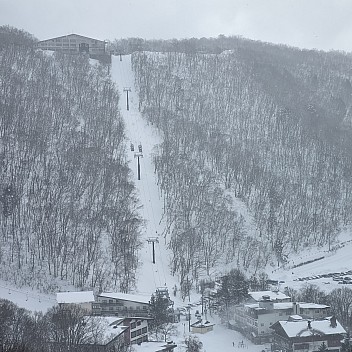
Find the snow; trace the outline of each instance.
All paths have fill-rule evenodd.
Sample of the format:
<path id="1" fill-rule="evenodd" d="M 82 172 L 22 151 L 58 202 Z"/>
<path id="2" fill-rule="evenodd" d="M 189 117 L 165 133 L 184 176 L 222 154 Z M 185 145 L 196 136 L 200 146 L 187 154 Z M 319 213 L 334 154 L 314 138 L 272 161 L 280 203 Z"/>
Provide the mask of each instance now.
<path id="1" fill-rule="evenodd" d="M 83 291 L 81 292 L 58 292 L 57 295 L 57 302 L 60 303 L 83 303 L 94 302 L 95 300 L 93 291 Z"/>
<path id="2" fill-rule="evenodd" d="M 117 317 L 105 317 L 95 316 L 97 317 L 87 316 L 86 321 L 91 323 L 95 326 L 100 326 L 102 333 L 102 335 L 94 334 L 93 332 L 86 337 L 87 343 L 89 344 L 93 344 L 106 345 L 122 333 L 129 327 L 125 326 L 120 326 L 116 325 L 119 320 Z"/>
<path id="3" fill-rule="evenodd" d="M 304 336 L 310 336 L 317 333 L 317 331 L 322 333 L 326 335 L 335 334 L 345 334 L 346 332 L 339 322 L 336 321 L 337 326 L 332 328 L 331 323 L 329 318 L 322 320 L 317 320 L 311 321 L 311 329 L 308 328 L 308 321 L 306 320 L 291 322 L 293 321 L 279 321 L 279 323 L 289 337 Z"/>
<path id="4" fill-rule="evenodd" d="M 300 308 L 305 309 L 324 309 L 329 307 L 329 306 L 321 304 L 311 303 L 299 302 L 295 302 L 300 305 L 299 306 Z M 275 310 L 284 310 L 292 308 L 293 304 L 292 302 L 277 302 L 279 303 L 274 303 L 273 306 Z M 245 304 L 245 307 L 261 310 L 265 308 L 259 308 L 259 303 L 254 303 L 252 304 Z"/>
<path id="5" fill-rule="evenodd" d="M 29 288 L 24 287 L 18 288 L 6 282 L 0 280 L 0 298 L 10 300 L 21 308 L 25 308 L 33 312 L 38 311 L 45 312 L 54 305 L 56 304 L 56 298 L 54 294 L 49 294 L 39 293 L 36 291 Z"/>
<path id="6" fill-rule="evenodd" d="M 122 300 L 148 304 L 150 300 L 152 294 L 148 295 L 126 294 L 118 292 L 119 293 L 109 292 L 103 292 L 99 294 L 99 296 L 117 299 Z"/>
<path id="7" fill-rule="evenodd" d="M 248 292 L 249 295 L 256 301 L 261 301 L 263 297 L 264 296 L 268 296 L 270 300 L 275 301 L 290 300 L 290 297 L 281 292 L 277 291 L 259 291 L 255 292 Z"/>
<path id="8" fill-rule="evenodd" d="M 179 281 L 177 277 L 172 276 L 168 267 L 170 253 L 166 246 L 167 239 L 163 237 L 164 224 L 163 213 L 163 199 L 158 188 L 152 160 L 156 146 L 162 142 L 159 132 L 153 126 L 143 119 L 138 110 L 138 98 L 134 83 L 134 77 L 131 67 L 131 56 L 122 56 L 122 62 L 119 56 L 113 56 L 111 74 L 118 87 L 120 94 L 120 108 L 126 127 L 128 158 L 135 182 L 140 201 L 143 206 L 140 212 L 142 217 L 146 220 L 146 225 L 142 233 L 143 247 L 140 252 L 140 266 L 137 273 L 137 287 L 133 294 L 141 299 L 149 301 L 151 293 L 159 287 L 167 286 L 170 292 Z M 286 286 L 298 289 L 306 283 L 316 284 L 322 289 L 328 292 L 342 286 L 330 278 L 312 279 L 308 281 L 296 281 L 300 278 L 334 272 L 345 272 L 352 269 L 352 242 L 351 231 L 347 230 L 340 235 L 341 246 L 332 247 L 330 252 L 327 247 L 303 250 L 298 254 L 291 254 L 287 265 L 277 268 L 268 268 L 267 272 L 270 278 L 282 281 L 280 289 Z M 214 330 L 202 335 L 196 334 L 203 343 L 203 352 L 223 351 L 243 351 L 239 344 L 243 341 L 248 350 L 255 352 L 265 349 L 263 345 L 257 346 L 248 341 L 238 332 L 230 330 L 219 321 L 215 316 L 208 321 L 215 323 Z M 34 311 L 45 311 L 56 304 L 55 295 L 43 294 L 27 288 L 18 288 L 0 280 L 0 297 L 11 300 L 19 306 Z M 184 351 L 184 338 L 189 334 L 187 330 L 188 322 L 182 320 L 178 325 L 179 335 L 172 338 L 178 346 L 175 351 Z M 137 180 L 137 160 L 134 152 L 130 151 L 130 143 L 134 144 L 136 151 L 140 143 L 143 148 L 143 157 L 140 157 L 141 175 L 141 180 Z M 179 296 L 171 297 L 175 302 L 175 307 L 185 307 L 187 303 L 199 301 L 200 295 L 192 293 L 190 301 L 186 303 L 181 300 Z M 250 225 L 253 221 L 240 202 L 233 204 L 247 220 Z M 150 236 L 159 240 L 155 244 L 155 265 L 152 261 L 152 244 L 147 241 Z M 133 347 L 138 351 L 150 352 L 146 349 L 149 344 L 144 343 L 140 346 Z M 123 88 L 131 88 L 129 95 L 129 110 L 126 109 L 126 93 Z M 295 267 L 295 265 L 324 256 L 324 258 L 315 262 Z M 269 293 L 260 292 L 258 300 Z M 192 307 L 192 318 L 194 312 L 198 307 Z M 154 347 L 149 351 L 156 351 Z"/>
<path id="9" fill-rule="evenodd" d="M 131 65 L 131 55 L 125 55 L 120 61 L 120 56 L 112 56 L 112 67 L 111 72 L 112 80 L 116 83 L 120 96 L 120 108 L 125 124 L 127 140 L 126 147 L 128 151 L 128 159 L 142 207 L 140 213 L 146 223 L 142 236 L 143 247 L 140 252 L 140 265 L 137 275 L 137 286 L 135 294 L 151 295 L 159 287 L 167 287 L 170 293 L 173 287 L 179 283 L 178 278 L 171 275 L 168 265 L 171 254 L 166 247 L 166 240 L 162 235 L 165 226 L 163 216 L 163 199 L 160 193 L 157 183 L 157 178 L 154 171 L 153 156 L 156 148 L 162 141 L 158 131 L 142 117 L 139 111 L 139 106 L 138 95 L 134 83 L 134 76 Z M 142 151 L 143 157 L 139 157 L 140 167 L 140 180 L 138 180 L 137 163 L 137 159 L 135 156 L 138 150 L 138 145 L 142 145 Z M 157 239 L 154 243 L 155 249 L 155 265 L 153 262 L 152 243 L 147 240 L 152 238 Z M 185 304 L 177 297 L 172 297 L 175 302 L 175 306 L 181 306 Z M 127 94 L 125 90 L 129 90 L 129 110 L 127 110 Z M 134 145 L 135 151 L 130 150 L 130 143 Z M 195 299 L 199 299 L 198 295 Z"/>
<path id="10" fill-rule="evenodd" d="M 308 248 L 305 250 L 301 250 L 299 254 L 292 254 L 287 265 L 283 266 L 271 271 L 266 271 L 271 279 L 283 281 L 280 285 L 281 290 L 285 287 L 291 287 L 295 289 L 299 289 L 306 284 L 312 284 L 316 285 L 322 290 L 328 293 L 337 288 L 341 288 L 341 284 L 331 278 L 313 278 L 319 275 L 334 273 L 345 273 L 352 269 L 352 231 L 347 229 L 340 234 L 336 244 L 329 249 L 327 245 L 319 248 Z M 300 264 L 321 257 L 325 258 L 310 263 L 298 266 Z M 298 281 L 299 278 L 307 278 L 306 280 Z M 352 288 L 352 284 L 346 286 Z"/>
<path id="11" fill-rule="evenodd" d="M 140 254 L 141 265 L 137 274 L 137 286 L 135 294 L 144 295 L 155 292 L 157 288 L 166 286 L 171 293 L 175 283 L 178 287 L 178 278 L 171 275 L 168 265 L 171 254 L 166 247 L 166 240 L 162 235 L 164 227 L 163 214 L 163 200 L 160 194 L 155 173 L 154 174 L 153 156 L 156 146 L 162 142 L 159 133 L 153 126 L 143 119 L 138 109 L 138 96 L 134 84 L 134 77 L 131 66 L 131 55 L 125 55 L 120 61 L 120 56 L 112 56 L 112 65 L 111 74 L 118 87 L 120 96 L 120 107 L 126 127 L 128 158 L 134 177 L 137 190 L 142 204 L 141 215 L 147 221 L 146 226 L 142 234 L 143 247 Z M 214 317 L 208 321 L 215 324 L 213 330 L 205 334 L 194 334 L 203 342 L 203 352 L 223 351 L 243 351 L 243 347 L 239 346 L 239 342 L 243 342 L 245 346 L 254 352 L 263 351 L 263 345 L 256 346 L 246 339 L 238 332 L 230 330 Z M 172 340 L 177 344 L 176 351 L 185 351 L 184 339 L 189 334 L 187 330 L 188 322 L 184 320 L 177 324 L 179 331 L 178 337 L 172 336 Z M 137 164 L 134 153 L 130 150 L 130 143 L 134 143 L 135 151 L 138 151 L 138 145 L 142 144 L 143 156 L 140 160 L 141 179 L 138 181 Z M 149 343 L 142 343 L 141 346 L 133 346 L 137 352 L 155 351 L 155 347 Z M 147 240 L 152 237 L 159 240 L 155 244 L 155 265 L 152 260 L 152 245 Z M 175 301 L 175 308 L 188 305 L 177 296 L 170 298 Z M 200 300 L 200 295 L 193 293 L 190 300 L 195 302 Z M 129 89 L 129 110 L 127 110 L 127 95 L 123 88 Z M 196 306 L 190 309 L 193 317 L 195 310 L 201 308 Z"/>

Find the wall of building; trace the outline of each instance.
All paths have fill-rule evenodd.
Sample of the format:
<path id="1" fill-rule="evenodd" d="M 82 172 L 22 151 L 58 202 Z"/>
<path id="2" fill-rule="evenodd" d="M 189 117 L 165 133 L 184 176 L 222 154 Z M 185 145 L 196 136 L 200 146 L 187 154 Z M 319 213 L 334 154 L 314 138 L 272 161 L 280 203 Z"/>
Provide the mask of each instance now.
<path id="1" fill-rule="evenodd" d="M 94 305 L 95 308 L 93 313 L 96 315 L 102 315 L 131 316 L 148 317 L 149 311 L 149 304 L 140 302 L 126 301 L 113 298 L 97 296 L 97 304 Z"/>
<path id="2" fill-rule="evenodd" d="M 135 318 L 137 319 L 131 319 L 129 323 L 130 328 L 129 331 L 130 336 L 129 337 L 130 343 L 133 344 L 141 343 L 147 341 L 148 341 L 148 321 L 146 320 Z"/>
<path id="3" fill-rule="evenodd" d="M 83 43 L 89 45 L 89 53 L 93 55 L 100 55 L 105 54 L 105 45 L 104 41 L 102 41 L 73 34 L 71 34 L 66 36 L 60 37 L 38 42 L 36 47 L 45 50 L 60 51 L 66 53 L 79 53 L 79 45 Z"/>
<path id="4" fill-rule="evenodd" d="M 316 319 L 328 316 L 329 312 L 329 308 L 304 308 L 298 307 L 298 312 L 296 306 L 295 309 L 293 304 L 291 308 L 285 309 L 256 309 L 245 305 L 235 307 L 234 320 L 242 327 L 244 333 L 250 338 L 254 336 L 258 336 L 258 342 L 266 341 L 267 337 L 272 336 L 272 331 L 270 328 L 274 323 L 280 320 L 288 320 L 291 315 L 295 312 L 300 314 L 304 314 Z"/>

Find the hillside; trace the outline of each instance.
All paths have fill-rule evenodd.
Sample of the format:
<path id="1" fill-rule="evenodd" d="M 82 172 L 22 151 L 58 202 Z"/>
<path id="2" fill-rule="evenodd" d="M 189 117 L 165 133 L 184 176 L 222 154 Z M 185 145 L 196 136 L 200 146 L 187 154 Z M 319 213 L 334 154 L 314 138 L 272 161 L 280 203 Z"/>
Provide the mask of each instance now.
<path id="1" fill-rule="evenodd" d="M 351 223 L 351 189 L 350 185 L 351 145 L 350 109 L 352 100 L 350 56 L 341 54 L 299 50 L 291 48 L 252 44 L 218 54 L 168 52 L 164 53 L 139 52 L 132 55 L 139 97 L 140 109 L 146 119 L 160 130 L 164 139 L 155 158 L 158 182 L 165 197 L 165 212 L 167 224 L 165 236 L 170 238 L 169 246 L 173 253 L 172 272 L 180 274 L 181 282 L 190 275 L 194 277 L 205 275 L 224 266 L 238 266 L 255 274 L 267 265 L 284 265 L 291 254 L 303 248 L 326 245 L 332 247 L 339 231 Z M 246 217 L 234 205 L 242 203 L 250 217 Z"/>
<path id="2" fill-rule="evenodd" d="M 0 197 L 0 267 L 1 279 L 8 281 L 18 287 L 27 286 L 45 292 L 53 292 L 68 284 L 78 287 L 112 288 L 126 292 L 133 288 L 135 283 L 135 271 L 138 264 L 139 232 L 143 222 L 138 213 L 138 202 L 125 158 L 124 125 L 118 107 L 119 98 L 116 88 L 109 78 L 107 67 L 90 63 L 88 57 L 80 56 L 51 55 L 22 46 L 11 46 L 0 50 Z"/>
<path id="3" fill-rule="evenodd" d="M 136 51 L 131 55 L 131 65 L 115 56 L 110 77 L 106 66 L 89 64 L 86 59 L 36 53 L 21 47 L 11 47 L 1 51 L 2 157 L 2 253 L 3 279 L 22 285 L 37 287 L 49 292 L 63 285 L 143 291 L 149 284 L 145 278 L 153 277 L 154 286 L 179 283 L 183 296 L 191 284 L 195 288 L 200 278 L 220 275 L 234 266 L 245 270 L 248 276 L 258 275 L 264 270 L 276 272 L 276 267 L 290 268 L 294 257 L 305 248 L 334 248 L 338 242 L 338 234 L 351 224 L 350 170 L 351 166 L 351 58 L 348 54 L 311 51 L 231 38 L 220 38 L 215 42 L 211 40 L 194 41 L 153 43 L 164 48 L 173 44 L 176 51 L 160 52 Z M 151 257 L 151 239 L 155 237 L 158 263 L 145 277 L 139 268 Z M 136 180 L 135 154 L 130 149 L 130 143 L 144 148 L 141 159 L 142 180 Z M 124 112 L 124 102 L 129 89 L 130 109 Z M 129 51 L 139 41 L 131 41 Z"/>
<path id="4" fill-rule="evenodd" d="M 20 49 L 2 51 L 0 71 L 2 119 L 1 145 L 3 153 L 1 213 L 1 273 L 0 296 L 29 309 L 44 311 L 55 304 L 54 296 L 36 291 L 54 292 L 59 289 L 95 288 L 138 293 L 148 297 L 158 287 L 166 285 L 171 293 L 177 287 L 173 299 L 177 308 L 192 301 L 193 315 L 201 296 L 196 291 L 202 278 L 214 279 L 234 268 L 241 268 L 248 278 L 267 273 L 271 279 L 280 281 L 280 290 L 300 289 L 312 284 L 332 295 L 322 297 L 336 310 L 333 300 L 341 285 L 331 274 L 348 275 L 352 265 L 351 252 L 349 171 L 350 159 L 350 57 L 341 54 L 300 51 L 290 48 L 243 42 L 239 49 L 220 53 L 136 52 L 131 55 L 113 56 L 110 69 L 81 57 L 75 58 Z M 224 327 L 216 313 L 210 317 L 216 324 L 214 331 L 201 338 L 206 350 L 233 350 L 244 337 Z M 178 324 L 178 344 L 183 344 L 187 321 Z M 255 346 L 244 339 L 252 351 L 261 351 L 264 346 Z M 156 262 L 152 263 L 152 244 L 154 239 Z M 140 179 L 136 168 L 139 155 Z"/>

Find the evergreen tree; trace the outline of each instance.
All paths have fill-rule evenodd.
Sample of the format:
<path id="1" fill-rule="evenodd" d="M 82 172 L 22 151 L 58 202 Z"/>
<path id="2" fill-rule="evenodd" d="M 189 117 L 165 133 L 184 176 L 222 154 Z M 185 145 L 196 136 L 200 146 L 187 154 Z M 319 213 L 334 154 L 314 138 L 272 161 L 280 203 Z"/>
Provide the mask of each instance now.
<path id="1" fill-rule="evenodd" d="M 249 285 L 247 280 L 243 272 L 238 269 L 232 269 L 228 274 L 222 277 L 221 288 L 218 293 L 219 300 L 227 305 L 233 305 L 241 303 L 244 299 L 248 293 L 248 289 Z"/>
<path id="2" fill-rule="evenodd" d="M 151 317 L 155 320 L 151 323 L 151 327 L 157 330 L 160 326 L 169 322 L 170 322 L 171 318 L 170 316 L 173 314 L 173 301 L 169 298 L 168 294 L 162 294 L 157 289 L 156 293 L 151 296 L 150 305 L 150 311 Z"/>
<path id="3" fill-rule="evenodd" d="M 220 313 L 228 319 L 229 315 L 229 310 L 231 307 L 240 303 L 244 300 L 248 293 L 249 284 L 243 272 L 238 269 L 232 269 L 228 274 L 222 277 L 221 287 L 217 294 L 218 302 L 220 306 Z"/>

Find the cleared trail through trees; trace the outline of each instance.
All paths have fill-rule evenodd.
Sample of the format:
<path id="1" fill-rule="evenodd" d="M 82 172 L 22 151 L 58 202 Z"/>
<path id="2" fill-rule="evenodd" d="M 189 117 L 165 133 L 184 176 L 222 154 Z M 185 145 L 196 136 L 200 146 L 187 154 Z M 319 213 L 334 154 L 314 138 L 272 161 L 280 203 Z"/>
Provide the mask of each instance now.
<path id="1" fill-rule="evenodd" d="M 112 66 L 111 75 L 118 88 L 120 95 L 120 109 L 125 122 L 125 129 L 127 140 L 127 153 L 134 180 L 142 207 L 140 211 L 142 216 L 146 221 L 146 225 L 142 233 L 142 248 L 140 252 L 140 267 L 137 273 L 137 292 L 144 294 L 151 294 L 158 287 L 168 286 L 170 293 L 176 282 L 176 278 L 172 277 L 169 273 L 168 263 L 169 261 L 164 239 L 161 235 L 163 231 L 162 211 L 163 203 L 156 181 L 156 177 L 154 173 L 153 156 L 153 152 L 155 145 L 161 143 L 161 139 L 156 129 L 145 121 L 142 117 L 138 108 L 139 106 L 138 95 L 134 86 L 134 76 L 131 64 L 131 55 L 125 55 L 120 61 L 120 56 L 112 56 Z M 140 180 L 138 180 L 138 172 L 137 167 L 138 159 L 136 158 L 141 144 L 143 157 L 139 157 L 140 167 Z M 154 242 L 155 258 L 155 264 L 153 264 L 152 242 L 147 240 L 158 239 Z M 127 110 L 127 93 L 128 95 L 128 106 L 129 110 Z M 134 151 L 131 150 L 131 143 L 134 147 Z"/>

